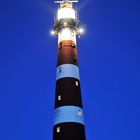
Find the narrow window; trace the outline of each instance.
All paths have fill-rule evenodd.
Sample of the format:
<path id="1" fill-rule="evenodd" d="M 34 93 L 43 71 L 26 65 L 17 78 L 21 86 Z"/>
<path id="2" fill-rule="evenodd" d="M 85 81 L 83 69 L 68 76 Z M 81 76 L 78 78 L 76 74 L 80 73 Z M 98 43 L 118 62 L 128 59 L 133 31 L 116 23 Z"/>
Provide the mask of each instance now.
<path id="1" fill-rule="evenodd" d="M 62 47 L 62 43 L 60 43 L 59 47 L 60 51 Z"/>
<path id="2" fill-rule="evenodd" d="M 61 95 L 59 95 L 58 98 L 59 102 L 61 99 Z"/>
<path id="3" fill-rule="evenodd" d="M 74 47 L 74 44 L 72 42 L 72 47 Z"/>
<path id="4" fill-rule="evenodd" d="M 60 127 L 57 127 L 56 130 L 57 133 L 61 132 L 60 131 Z"/>
<path id="5" fill-rule="evenodd" d="M 76 54 L 73 54 L 73 58 L 74 62 L 77 62 L 77 58 Z"/>
<path id="6" fill-rule="evenodd" d="M 78 81 L 75 82 L 76 86 L 80 85 L 78 83 Z"/>
<path id="7" fill-rule="evenodd" d="M 80 109 L 77 114 L 78 116 L 82 116 L 82 111 Z"/>
<path id="8" fill-rule="evenodd" d="M 59 72 L 62 72 L 62 68 L 60 66 L 59 68 Z"/>
<path id="9" fill-rule="evenodd" d="M 60 51 L 62 48 L 62 46 L 60 46 L 59 49 Z"/>
<path id="10" fill-rule="evenodd" d="M 77 58 L 75 57 L 73 57 L 73 61 L 76 62 L 77 62 Z"/>

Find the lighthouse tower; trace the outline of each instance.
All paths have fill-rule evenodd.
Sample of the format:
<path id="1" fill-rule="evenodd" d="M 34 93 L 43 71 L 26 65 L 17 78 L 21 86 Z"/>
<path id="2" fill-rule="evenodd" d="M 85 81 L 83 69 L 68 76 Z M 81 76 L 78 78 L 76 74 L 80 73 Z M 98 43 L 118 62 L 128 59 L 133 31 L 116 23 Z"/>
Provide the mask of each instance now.
<path id="1" fill-rule="evenodd" d="M 53 136 L 53 140 L 85 140 L 85 132 L 83 116 L 83 109 L 81 96 L 80 83 L 79 72 L 78 61 L 77 50 L 76 35 L 81 36 L 79 35 L 83 32 L 83 28 L 79 27 L 79 23 L 75 9 L 73 7 L 73 3 L 79 1 L 67 0 L 64 0 L 60 1 L 55 1 L 55 3 L 59 3 L 59 7 L 57 11 L 57 15 L 55 20 L 54 29 L 51 33 L 53 34 L 51 35 L 56 35 L 58 38 L 58 55 L 56 75 L 56 89 L 54 119 Z"/>

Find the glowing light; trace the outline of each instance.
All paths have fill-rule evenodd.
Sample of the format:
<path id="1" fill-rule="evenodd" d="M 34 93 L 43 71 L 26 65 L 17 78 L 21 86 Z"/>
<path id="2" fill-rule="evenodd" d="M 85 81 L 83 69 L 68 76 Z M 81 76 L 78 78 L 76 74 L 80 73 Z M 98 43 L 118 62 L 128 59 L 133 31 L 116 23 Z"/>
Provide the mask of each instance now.
<path id="1" fill-rule="evenodd" d="M 84 33 L 84 29 L 82 28 L 80 28 L 79 31 L 82 35 Z"/>
<path id="2" fill-rule="evenodd" d="M 75 42 L 76 42 L 76 35 L 75 31 L 72 31 L 72 30 L 68 28 L 64 28 L 63 30 L 62 28 L 62 31 L 58 33 L 58 42 L 60 42 L 64 40 L 71 40 Z"/>
<path id="3" fill-rule="evenodd" d="M 65 7 L 66 8 L 60 8 L 58 11 L 57 18 L 58 20 L 66 18 L 69 18 L 76 19 L 75 10 L 74 9 Z"/>
<path id="4" fill-rule="evenodd" d="M 55 35 L 55 33 L 52 29 L 51 34 L 51 35 Z"/>
<path id="5" fill-rule="evenodd" d="M 65 27 L 67 24 L 67 22 L 64 22 Z"/>

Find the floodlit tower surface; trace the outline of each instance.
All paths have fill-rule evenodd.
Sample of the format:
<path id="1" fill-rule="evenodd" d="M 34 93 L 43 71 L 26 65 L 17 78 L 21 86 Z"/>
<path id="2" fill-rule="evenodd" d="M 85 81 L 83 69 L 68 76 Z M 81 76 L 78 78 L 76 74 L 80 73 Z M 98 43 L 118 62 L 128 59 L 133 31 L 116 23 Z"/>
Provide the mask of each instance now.
<path id="1" fill-rule="evenodd" d="M 55 106 L 54 121 L 53 136 L 53 140 L 85 140 L 85 132 L 83 116 L 83 111 L 80 84 L 79 71 L 77 55 L 76 38 L 77 34 L 78 36 L 84 31 L 80 28 L 78 19 L 77 18 L 75 9 L 73 7 L 73 3 L 79 1 L 74 0 L 68 1 L 70 0 L 65 0 L 61 1 L 55 1 L 55 3 L 59 3 L 60 5 L 57 11 L 57 15 L 55 20 L 54 29 L 51 33 L 53 34 L 51 35 L 56 35 L 58 38 L 58 57 L 56 75 L 56 89 Z"/>

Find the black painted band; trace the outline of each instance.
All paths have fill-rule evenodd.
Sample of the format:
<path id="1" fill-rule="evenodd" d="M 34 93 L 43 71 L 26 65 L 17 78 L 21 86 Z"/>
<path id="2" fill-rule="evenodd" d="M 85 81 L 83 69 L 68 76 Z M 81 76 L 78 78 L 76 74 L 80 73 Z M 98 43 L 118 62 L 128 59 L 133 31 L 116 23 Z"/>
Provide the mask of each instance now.
<path id="1" fill-rule="evenodd" d="M 85 130 L 84 125 L 77 123 L 62 123 L 54 126 L 53 135 L 53 140 L 85 140 Z"/>
<path id="2" fill-rule="evenodd" d="M 75 106 L 82 107 L 81 91 L 80 88 L 80 81 L 78 79 L 72 78 L 64 78 L 57 80 L 56 85 L 56 93 L 55 104 L 55 108 L 62 106 L 65 106 L 70 105 Z"/>

